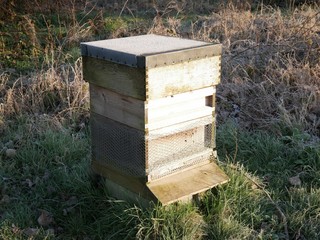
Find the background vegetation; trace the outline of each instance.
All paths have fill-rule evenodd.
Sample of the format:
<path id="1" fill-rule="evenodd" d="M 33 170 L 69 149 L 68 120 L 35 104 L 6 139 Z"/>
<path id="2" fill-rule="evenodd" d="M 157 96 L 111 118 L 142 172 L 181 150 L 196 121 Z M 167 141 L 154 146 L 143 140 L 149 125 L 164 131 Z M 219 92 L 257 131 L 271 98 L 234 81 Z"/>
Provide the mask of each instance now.
<path id="1" fill-rule="evenodd" d="M 2 0 L 0 7 L 0 224 L 0 239 L 234 239 L 320 239 L 320 61 L 320 7 L 316 1 L 300 1 L 296 0 L 236 1 L 187 0 L 183 1 L 84 1 L 62 0 L 52 2 L 43 0 L 26 1 L 14 0 Z M 217 136 L 219 164 L 231 178 L 230 182 L 204 194 L 197 203 L 171 205 L 167 207 L 155 206 L 146 209 L 109 197 L 107 189 L 90 178 L 90 141 L 88 125 L 88 85 L 83 81 L 79 42 L 128 36 L 148 33 L 182 37 L 223 44 L 222 67 L 222 80 L 217 91 L 218 132 Z"/>

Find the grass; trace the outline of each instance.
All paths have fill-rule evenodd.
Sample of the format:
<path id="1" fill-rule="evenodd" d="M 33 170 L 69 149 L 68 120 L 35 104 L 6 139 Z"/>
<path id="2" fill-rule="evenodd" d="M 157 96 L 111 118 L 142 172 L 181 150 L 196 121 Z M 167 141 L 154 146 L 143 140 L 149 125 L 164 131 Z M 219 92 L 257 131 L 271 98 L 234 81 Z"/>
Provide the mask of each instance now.
<path id="1" fill-rule="evenodd" d="M 319 215 L 320 207 L 320 142 L 314 143 L 300 136 L 277 136 L 263 132 L 247 132 L 230 123 L 226 123 L 218 128 L 218 145 L 220 160 L 219 164 L 231 178 L 230 183 L 216 188 L 202 196 L 197 204 L 178 204 L 165 207 L 157 206 L 147 209 L 143 209 L 125 202 L 110 198 L 106 189 L 102 186 L 95 186 L 89 174 L 90 146 L 87 126 L 82 128 L 65 126 L 55 122 L 49 115 L 19 119 L 19 127 L 9 125 L 1 139 L 2 145 L 11 144 L 17 151 L 15 158 L 8 158 L 3 151 L 1 157 L 1 201 L 0 210 L 2 222 L 0 229 L 0 236 L 4 239 L 25 239 L 29 228 L 38 229 L 35 239 L 64 239 L 78 238 L 83 239 L 133 239 L 285 239 L 285 225 L 287 226 L 289 236 L 307 239 L 319 239 L 320 221 Z M 42 209 L 52 213 L 54 221 L 47 226 L 40 226 L 37 221 Z M 288 180 L 298 175 L 302 184 L 293 185 Z M 278 207 L 285 216 L 285 220 L 281 217 Z"/>
<path id="2" fill-rule="evenodd" d="M 140 3 L 128 2 L 120 6 L 111 2 L 104 6 L 68 2 L 66 11 L 60 1 L 46 9 L 36 0 L 36 9 L 23 5 L 24 9 L 8 8 L 6 18 L 0 18 L 1 37 L 0 68 L 0 239 L 274 239 L 320 239 L 320 115 L 319 16 L 319 7 L 315 4 L 295 7 L 293 1 L 287 2 L 291 8 L 284 9 L 261 5 L 227 4 L 212 4 L 208 1 L 200 1 L 196 4 L 186 1 L 187 6 L 177 1 L 160 1 L 152 7 L 146 0 Z M 79 45 L 80 41 L 129 36 L 145 33 L 152 33 L 185 37 L 223 44 L 221 83 L 217 90 L 218 131 L 217 135 L 218 163 L 230 177 L 230 182 L 204 193 L 196 203 L 176 204 L 165 207 L 155 205 L 147 209 L 110 197 L 102 182 L 97 184 L 89 173 L 90 157 L 90 137 L 88 109 L 88 85 L 83 81 Z"/>

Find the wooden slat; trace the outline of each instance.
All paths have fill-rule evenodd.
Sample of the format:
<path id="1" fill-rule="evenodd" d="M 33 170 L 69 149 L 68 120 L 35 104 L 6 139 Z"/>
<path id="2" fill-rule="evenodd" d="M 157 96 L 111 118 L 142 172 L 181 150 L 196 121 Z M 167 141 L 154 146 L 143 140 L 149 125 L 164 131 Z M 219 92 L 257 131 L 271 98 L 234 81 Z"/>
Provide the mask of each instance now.
<path id="1" fill-rule="evenodd" d="M 135 204 L 137 206 L 141 208 L 147 208 L 151 206 L 154 206 L 153 202 L 156 202 L 157 200 L 153 195 L 150 190 L 146 189 L 146 186 L 144 186 L 145 191 L 147 191 L 149 195 L 147 197 L 145 194 L 141 194 L 141 192 L 134 192 L 125 187 L 120 185 L 113 181 L 109 179 L 105 178 L 104 181 L 104 187 L 106 187 L 108 195 L 116 199 L 121 201 L 125 201 L 131 204 Z"/>
<path id="2" fill-rule="evenodd" d="M 193 111 L 196 111 L 205 106 L 205 97 L 203 97 L 196 99 L 186 100 L 185 102 L 179 103 L 173 103 L 169 105 L 161 107 L 149 109 L 147 111 L 147 115 L 148 123 L 152 123 L 154 121 L 161 121 L 161 120 L 170 118 L 171 116 L 178 115 L 184 115 L 185 113 L 189 113 Z"/>
<path id="3" fill-rule="evenodd" d="M 130 97 L 115 93 L 107 89 L 97 86 L 93 84 L 90 84 L 90 98 L 91 112 L 94 112 L 111 119 L 124 124 L 131 127 L 141 130 L 145 130 L 145 105 L 144 101 L 140 100 Z"/>
<path id="4" fill-rule="evenodd" d="M 165 97 L 198 89 L 209 87 L 218 84 L 220 80 L 220 56 L 218 56 L 180 63 L 172 65 L 148 69 L 146 74 L 146 70 L 127 66 L 113 63 L 99 59 L 83 56 L 83 67 L 84 79 L 89 82 L 127 96 L 130 96 L 142 100 L 146 100 L 146 94 L 149 99 L 156 99 Z"/>
<path id="5" fill-rule="evenodd" d="M 208 87 L 195 90 L 191 90 L 187 92 L 182 93 L 163 97 L 164 98 L 156 99 L 147 102 L 146 108 L 151 109 L 156 109 L 173 105 L 196 99 L 203 98 L 207 96 L 212 95 L 216 93 L 216 89 L 215 86 L 213 86 Z"/>
<path id="6" fill-rule="evenodd" d="M 220 80 L 220 56 L 213 57 L 201 59 L 188 62 L 184 62 L 172 65 L 159 67 L 155 68 L 147 69 L 147 82 L 148 88 L 147 97 L 149 100 L 161 98 L 193 90 L 209 87 L 218 84 Z"/>
<path id="7" fill-rule="evenodd" d="M 208 96 L 211 96 L 215 94 L 215 89 L 216 88 L 212 87 L 202 89 L 193 91 L 191 91 L 186 93 L 178 94 L 171 96 L 159 99 L 152 100 L 147 102 L 146 106 L 147 110 L 147 115 L 148 123 L 150 124 L 164 120 L 169 121 L 170 118 L 174 118 L 177 115 L 183 116 L 188 115 L 193 112 L 198 112 L 200 109 L 208 107 L 207 100 Z M 191 119 L 186 119 L 182 121 L 190 120 Z M 214 111 L 214 108 L 211 110 Z M 212 107 L 212 103 L 210 106 Z"/>
<path id="8" fill-rule="evenodd" d="M 90 83 L 100 86 L 123 95 L 128 96 L 142 100 L 146 100 L 146 88 L 145 73 L 145 69 L 141 69 L 118 64 L 103 60 L 85 56 L 83 56 L 83 71 L 84 79 Z"/>
<path id="9" fill-rule="evenodd" d="M 179 172 L 154 181 L 148 182 L 147 185 L 151 191 L 162 204 L 164 205 L 172 203 L 193 195 L 203 192 L 211 188 L 224 183 L 228 182 L 229 178 L 214 162 L 209 163 L 197 166 L 194 166 L 194 168 Z"/>
<path id="10" fill-rule="evenodd" d="M 205 106 L 194 109 L 190 110 L 192 111 L 188 111 L 181 113 L 181 112 L 173 114 L 167 116 L 167 118 L 165 117 L 157 119 L 153 119 L 152 121 L 148 121 L 148 124 L 146 124 L 146 128 L 150 131 L 157 129 L 163 128 L 180 123 L 188 121 L 195 119 L 202 118 L 208 116 L 212 116 L 213 112 L 213 108 Z"/>

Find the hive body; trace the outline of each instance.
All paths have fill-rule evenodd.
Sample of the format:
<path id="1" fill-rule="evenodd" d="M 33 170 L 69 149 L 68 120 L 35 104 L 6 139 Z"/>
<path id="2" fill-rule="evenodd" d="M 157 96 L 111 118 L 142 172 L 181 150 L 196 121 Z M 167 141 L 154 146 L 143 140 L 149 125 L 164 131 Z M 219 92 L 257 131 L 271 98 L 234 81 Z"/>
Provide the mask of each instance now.
<path id="1" fill-rule="evenodd" d="M 82 43 L 83 69 L 84 77 L 90 84 L 91 127 L 92 133 L 92 166 L 95 171 L 108 179 L 111 188 L 116 196 L 120 188 L 128 195 L 140 196 L 146 199 L 155 199 L 165 204 L 186 198 L 227 181 L 227 176 L 215 165 L 214 160 L 216 155 L 215 136 L 215 91 L 220 79 L 221 46 L 198 41 L 153 35 L 145 35 L 134 37 Z"/>

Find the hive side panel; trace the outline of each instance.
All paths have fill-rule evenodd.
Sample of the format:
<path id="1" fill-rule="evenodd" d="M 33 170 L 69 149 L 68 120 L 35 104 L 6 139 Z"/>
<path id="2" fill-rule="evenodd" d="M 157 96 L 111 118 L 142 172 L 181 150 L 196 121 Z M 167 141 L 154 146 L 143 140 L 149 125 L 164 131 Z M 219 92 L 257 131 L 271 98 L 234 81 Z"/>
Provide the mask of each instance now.
<path id="1" fill-rule="evenodd" d="M 142 100 L 146 100 L 145 69 L 131 67 L 124 65 L 118 64 L 103 60 L 85 56 L 83 56 L 83 71 L 84 79 L 89 82 L 102 87 L 123 95 L 128 96 Z"/>
<path id="2" fill-rule="evenodd" d="M 147 69 L 148 83 L 148 91 L 147 95 L 149 100 L 160 98 L 190 91 L 198 89 L 204 88 L 216 85 L 220 82 L 220 68 L 221 56 L 215 56 L 206 58 L 164 66 L 152 68 Z"/>
<path id="3" fill-rule="evenodd" d="M 97 86 L 93 84 L 90 84 L 90 102 L 91 112 L 94 112 L 113 120 L 117 121 L 126 125 L 137 129 L 144 130 L 145 126 L 145 116 L 144 101 L 133 98 L 116 93 L 104 88 Z"/>
<path id="4" fill-rule="evenodd" d="M 126 175 L 134 177 L 146 177 L 145 152 L 145 138 L 144 131 L 129 127 L 125 125 L 92 112 L 91 115 L 91 125 L 92 147 L 92 158 L 96 161 L 106 166 L 116 169 Z"/>

